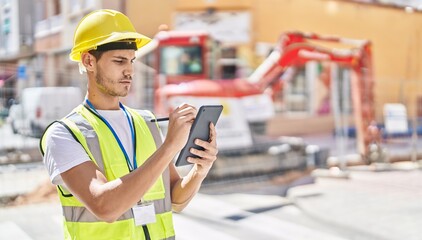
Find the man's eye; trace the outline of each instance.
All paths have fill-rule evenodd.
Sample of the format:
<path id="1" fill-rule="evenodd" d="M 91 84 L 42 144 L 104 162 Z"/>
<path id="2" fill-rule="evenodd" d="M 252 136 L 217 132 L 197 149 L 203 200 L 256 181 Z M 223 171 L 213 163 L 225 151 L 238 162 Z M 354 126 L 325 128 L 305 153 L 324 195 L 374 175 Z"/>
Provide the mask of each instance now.
<path id="1" fill-rule="evenodd" d="M 114 60 L 115 63 L 122 64 L 123 62 L 123 60 Z"/>

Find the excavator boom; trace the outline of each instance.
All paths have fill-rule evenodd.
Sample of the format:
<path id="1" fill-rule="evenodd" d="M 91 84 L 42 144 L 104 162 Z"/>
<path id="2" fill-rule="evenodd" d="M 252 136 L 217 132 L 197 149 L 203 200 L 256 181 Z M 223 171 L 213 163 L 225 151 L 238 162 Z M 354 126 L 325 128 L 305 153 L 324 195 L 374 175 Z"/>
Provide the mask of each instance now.
<path id="1" fill-rule="evenodd" d="M 351 86 L 354 115 L 354 121 L 357 134 L 357 147 L 359 152 L 363 157 L 367 156 L 369 141 L 366 131 L 371 122 L 375 120 L 374 99 L 373 89 L 374 83 L 372 76 L 372 65 L 371 42 L 367 40 L 360 40 L 313 34 L 309 34 L 298 32 L 288 32 L 281 35 L 275 48 L 270 54 L 248 79 L 250 83 L 254 84 L 263 91 L 269 87 L 273 87 L 280 77 L 289 67 L 296 66 L 302 66 L 311 61 L 322 61 L 335 63 L 343 67 L 351 69 Z M 326 43 L 350 46 L 347 48 L 335 48 L 317 44 L 318 43 Z M 274 91 L 279 91 L 279 87 Z"/>

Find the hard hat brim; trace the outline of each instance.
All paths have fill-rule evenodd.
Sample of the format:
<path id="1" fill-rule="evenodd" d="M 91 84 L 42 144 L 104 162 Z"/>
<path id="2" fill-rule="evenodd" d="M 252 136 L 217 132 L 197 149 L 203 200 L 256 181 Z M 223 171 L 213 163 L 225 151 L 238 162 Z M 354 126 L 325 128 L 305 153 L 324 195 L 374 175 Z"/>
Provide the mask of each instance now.
<path id="1" fill-rule="evenodd" d="M 76 46 L 72 49 L 70 54 L 69 56 L 71 61 L 80 62 L 81 60 L 81 53 L 91 50 L 96 49 L 97 46 L 126 39 L 134 39 L 136 43 L 138 49 L 144 46 L 152 40 L 148 37 L 139 33 L 135 32 L 123 32 L 116 33 L 116 32 L 111 34 L 103 40 L 96 42 L 96 46 L 92 48 L 87 49 L 82 47 Z M 93 39 L 93 41 L 98 41 L 94 39 Z"/>

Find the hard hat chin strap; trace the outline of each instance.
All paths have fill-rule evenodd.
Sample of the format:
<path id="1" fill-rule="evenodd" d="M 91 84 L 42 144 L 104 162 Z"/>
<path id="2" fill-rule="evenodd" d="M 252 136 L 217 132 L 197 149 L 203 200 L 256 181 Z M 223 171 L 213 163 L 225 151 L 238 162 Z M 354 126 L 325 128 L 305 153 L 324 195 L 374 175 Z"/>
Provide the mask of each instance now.
<path id="1" fill-rule="evenodd" d="M 86 68 L 85 67 L 82 62 L 80 62 L 78 63 L 79 69 L 79 73 L 82 74 L 85 72 L 87 72 Z"/>

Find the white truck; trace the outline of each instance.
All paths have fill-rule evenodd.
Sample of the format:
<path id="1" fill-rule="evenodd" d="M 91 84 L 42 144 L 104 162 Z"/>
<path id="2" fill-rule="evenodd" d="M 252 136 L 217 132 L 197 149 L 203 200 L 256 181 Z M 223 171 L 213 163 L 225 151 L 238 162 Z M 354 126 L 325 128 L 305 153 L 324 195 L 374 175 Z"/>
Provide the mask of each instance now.
<path id="1" fill-rule="evenodd" d="M 24 88 L 21 94 L 19 103 L 20 107 L 14 107 L 21 111 L 21 112 L 11 117 L 10 122 L 15 124 L 14 132 L 24 135 L 35 137 L 40 137 L 48 125 L 55 120 L 60 119 L 65 116 L 75 107 L 83 101 L 82 91 L 78 88 L 74 87 L 35 87 L 31 88 Z"/>

